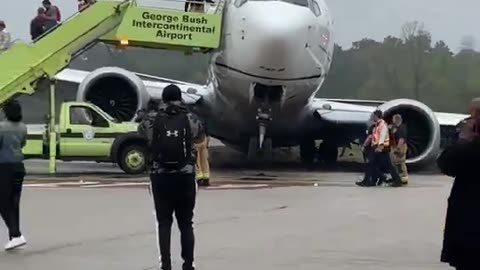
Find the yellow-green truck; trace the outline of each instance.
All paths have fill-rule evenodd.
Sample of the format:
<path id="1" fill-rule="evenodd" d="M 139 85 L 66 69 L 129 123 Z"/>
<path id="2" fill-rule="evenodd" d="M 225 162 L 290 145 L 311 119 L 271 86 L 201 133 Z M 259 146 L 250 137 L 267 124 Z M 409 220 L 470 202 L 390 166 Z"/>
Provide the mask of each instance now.
<path id="1" fill-rule="evenodd" d="M 137 124 L 133 122 L 120 122 L 113 118 L 96 106 L 90 103 L 78 102 L 64 102 L 61 107 L 56 128 L 57 139 L 56 152 L 57 159 L 65 161 L 85 161 L 108 162 L 117 163 L 122 170 L 129 174 L 140 174 L 145 172 L 146 168 L 146 140 L 137 133 Z M 27 143 L 23 150 L 25 158 L 36 158 L 49 159 L 49 133 L 46 125 L 28 125 L 28 132 Z"/>

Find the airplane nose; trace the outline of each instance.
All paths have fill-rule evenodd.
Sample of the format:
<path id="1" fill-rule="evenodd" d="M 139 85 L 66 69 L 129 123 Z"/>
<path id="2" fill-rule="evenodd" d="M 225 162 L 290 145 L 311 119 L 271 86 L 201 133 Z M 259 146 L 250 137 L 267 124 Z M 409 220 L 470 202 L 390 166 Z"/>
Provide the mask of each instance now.
<path id="1" fill-rule="evenodd" d="M 288 52 L 302 49 L 301 41 L 305 40 L 307 29 L 306 25 L 301 25 L 296 22 L 302 18 L 295 18 L 294 16 L 290 16 L 290 18 L 283 18 L 273 14 L 269 16 L 261 16 L 253 18 L 250 18 L 252 26 L 251 26 L 246 29 L 250 29 L 251 33 L 246 33 L 246 37 L 245 37 L 256 52 L 256 57 L 271 59 L 276 59 L 279 61 L 273 61 L 272 64 L 277 63 L 279 64 L 283 62 L 282 58 L 288 55 Z"/>
<path id="2" fill-rule="evenodd" d="M 261 73 L 266 77 L 277 77 L 272 75 L 285 71 L 288 66 L 295 62 L 297 57 L 305 48 L 308 38 L 310 24 L 309 23 L 310 11 L 306 8 L 298 8 L 279 2 L 279 5 L 272 5 L 273 2 L 267 2 L 259 1 L 257 2 L 250 2 L 247 9 L 242 19 L 242 32 L 241 43 L 244 43 L 244 47 L 247 51 L 248 56 L 245 56 L 243 66 L 247 66 L 251 69 L 256 70 Z"/>

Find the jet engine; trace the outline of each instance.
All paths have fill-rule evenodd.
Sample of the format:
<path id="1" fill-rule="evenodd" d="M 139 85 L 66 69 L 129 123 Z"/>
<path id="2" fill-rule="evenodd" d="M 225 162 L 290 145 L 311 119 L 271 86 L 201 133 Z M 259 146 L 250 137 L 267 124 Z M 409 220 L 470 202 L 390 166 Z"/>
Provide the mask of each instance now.
<path id="1" fill-rule="evenodd" d="M 408 146 L 407 161 L 408 164 L 421 166 L 430 163 L 437 157 L 440 150 L 440 142 L 441 136 L 439 123 L 433 111 L 427 106 L 419 101 L 407 99 L 396 99 L 385 103 L 379 106 L 379 108 L 384 114 L 384 116 L 388 123 L 391 123 L 393 115 L 400 114 L 407 129 L 407 142 Z"/>
<path id="2" fill-rule="evenodd" d="M 77 94 L 77 101 L 90 102 L 96 105 L 114 118 L 121 121 L 132 121 L 135 117 L 138 110 L 145 107 L 150 97 L 142 80 L 135 74 L 122 68 L 114 67 L 103 67 L 93 71 L 80 83 Z"/>

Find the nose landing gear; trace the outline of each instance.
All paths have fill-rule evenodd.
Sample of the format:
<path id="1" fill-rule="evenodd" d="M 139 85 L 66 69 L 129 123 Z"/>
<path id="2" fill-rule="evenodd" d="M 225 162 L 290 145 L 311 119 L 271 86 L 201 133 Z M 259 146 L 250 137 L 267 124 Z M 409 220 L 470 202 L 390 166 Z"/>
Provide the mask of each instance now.
<path id="1" fill-rule="evenodd" d="M 272 120 L 271 113 L 271 109 L 263 109 L 259 108 L 258 113 L 256 118 L 258 123 L 258 137 L 250 137 L 249 141 L 247 158 L 249 162 L 256 162 L 263 161 L 269 163 L 273 160 L 273 149 L 272 142 L 271 138 L 266 137 L 266 131 L 268 123 Z"/>

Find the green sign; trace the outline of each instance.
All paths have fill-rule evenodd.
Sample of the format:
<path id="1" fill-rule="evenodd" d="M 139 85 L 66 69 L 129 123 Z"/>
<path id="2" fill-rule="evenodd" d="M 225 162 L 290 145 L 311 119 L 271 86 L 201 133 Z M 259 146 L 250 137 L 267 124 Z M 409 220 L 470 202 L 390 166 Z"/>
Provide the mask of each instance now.
<path id="1" fill-rule="evenodd" d="M 116 38 L 120 40 L 128 40 L 138 42 L 158 43 L 172 45 L 195 47 L 214 48 L 218 48 L 220 44 L 222 15 L 212 15 L 200 13 L 196 13 L 168 10 L 140 8 L 132 6 L 127 11 L 116 33 Z"/>

